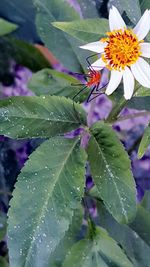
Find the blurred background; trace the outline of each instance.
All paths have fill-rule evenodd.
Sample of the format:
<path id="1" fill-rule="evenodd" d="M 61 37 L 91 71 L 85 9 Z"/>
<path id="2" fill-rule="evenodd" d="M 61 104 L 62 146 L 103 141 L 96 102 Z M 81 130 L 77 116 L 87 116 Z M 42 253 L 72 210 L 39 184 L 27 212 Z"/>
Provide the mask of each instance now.
<path id="1" fill-rule="evenodd" d="M 36 30 L 35 19 L 35 9 L 31 0 L 22 1 L 18 0 L 0 0 L 0 17 L 10 22 L 14 23 L 19 26 L 15 31 L 10 34 L 4 36 L 0 36 L 0 98 L 22 95 L 29 96 L 35 94 L 29 88 L 28 84 L 33 74 L 44 68 L 52 68 L 66 73 L 73 74 L 67 66 L 65 66 L 55 58 L 53 51 L 45 47 Z M 17 176 L 28 157 L 42 141 L 41 139 L 29 140 L 14 140 L 0 135 L 0 267 L 7 266 L 4 259 L 8 258 L 6 229 L 7 225 L 6 220 L 9 203 Z M 132 168 L 137 187 L 137 202 L 141 201 L 145 192 L 149 196 L 148 190 L 150 189 L 150 150 L 149 148 L 141 159 L 137 159 L 137 149 L 146 126 L 148 125 L 150 117 L 144 116 L 117 122 L 113 126 L 129 154 L 132 161 Z M 78 13 L 82 17 L 93 17 L 98 16 L 108 18 L 108 7 L 109 1 L 105 0 L 85 1 L 66 0 Z M 105 119 L 111 110 L 112 105 L 110 100 L 104 94 L 97 99 L 92 112 L 92 122 L 101 119 Z M 137 113 L 137 109 L 124 108 L 122 115 L 127 116 Z M 87 186 L 91 186 L 92 182 L 90 175 L 87 175 Z M 86 110 L 89 111 L 89 105 L 84 105 Z M 54 38 L 52 35 L 48 38 Z"/>

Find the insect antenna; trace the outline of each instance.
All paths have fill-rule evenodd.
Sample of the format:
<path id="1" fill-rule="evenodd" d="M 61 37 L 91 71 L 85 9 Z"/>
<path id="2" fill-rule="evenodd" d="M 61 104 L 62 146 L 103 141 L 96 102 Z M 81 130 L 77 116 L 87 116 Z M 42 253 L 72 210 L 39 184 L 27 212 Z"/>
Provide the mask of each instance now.
<path id="1" fill-rule="evenodd" d="M 91 91 L 86 101 L 88 104 L 89 102 L 89 100 L 91 96 L 96 88 L 96 86 L 94 86 Z"/>

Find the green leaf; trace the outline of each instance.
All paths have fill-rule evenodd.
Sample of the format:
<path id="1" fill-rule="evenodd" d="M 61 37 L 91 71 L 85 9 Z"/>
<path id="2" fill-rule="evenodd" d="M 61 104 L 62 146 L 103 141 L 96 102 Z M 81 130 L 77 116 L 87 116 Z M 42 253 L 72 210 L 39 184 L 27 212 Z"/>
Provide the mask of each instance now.
<path id="1" fill-rule="evenodd" d="M 22 1 L 18 0 L 11 0 L 13 1 L 5 0 L 1 0 L 0 3 L 0 13 L 2 17 L 7 18 L 8 18 L 9 21 L 13 21 L 16 24 L 20 26 L 13 34 L 13 36 L 17 36 L 20 40 L 21 39 L 25 40 L 29 42 L 34 42 L 39 40 L 38 36 L 36 32 L 35 25 L 35 14 L 33 5 L 31 0 Z"/>
<path id="2" fill-rule="evenodd" d="M 126 267 L 133 267 L 132 263 L 131 263 L 121 249 L 114 240 L 110 237 L 106 231 L 102 228 L 97 227 L 95 235 L 93 239 L 87 238 L 83 240 L 80 241 L 72 247 L 67 256 L 62 267 L 77 267 L 75 266 L 82 267 L 109 267 L 113 266 Z"/>
<path id="3" fill-rule="evenodd" d="M 134 97 L 129 101 L 127 103 L 127 107 L 139 110 L 146 110 L 150 111 L 150 96 L 146 96 L 144 97 Z"/>
<path id="4" fill-rule="evenodd" d="M 138 153 L 138 158 L 142 158 L 145 152 L 150 144 L 150 126 L 148 126 L 145 130 L 141 141 L 139 146 Z"/>
<path id="5" fill-rule="evenodd" d="M 143 12 L 147 9 L 150 9 L 150 1 L 148 0 L 140 0 L 140 5 L 142 13 L 145 13 Z"/>
<path id="6" fill-rule="evenodd" d="M 41 53 L 37 48 L 32 45 L 25 42 L 24 41 L 9 37 L 4 37 L 0 38 L 0 48 L 1 46 L 0 55 L 0 72 L 4 71 L 6 68 L 5 66 L 7 61 L 8 68 L 10 68 L 10 60 L 14 60 L 19 64 L 24 66 L 27 67 L 33 71 L 37 71 L 41 69 L 50 67 L 50 64 Z"/>
<path id="7" fill-rule="evenodd" d="M 0 18 L 0 36 L 2 36 L 10 33 L 16 30 L 18 27 L 16 24 L 12 23 L 7 21 L 2 18 Z"/>
<path id="8" fill-rule="evenodd" d="M 12 38 L 10 41 L 14 48 L 13 57 L 17 62 L 21 64 L 21 63 L 25 66 L 29 67 L 31 70 L 36 71 L 46 67 L 50 67 L 50 63 L 47 60 L 36 47 L 31 44 L 25 42 L 21 40 L 15 39 Z"/>
<path id="9" fill-rule="evenodd" d="M 55 137 L 44 142 L 30 157 L 18 178 L 15 190 L 13 194 L 13 198 L 10 203 L 8 225 L 8 241 L 10 260 L 10 266 L 13 267 L 33 266 L 40 267 L 49 267 L 49 261 L 56 248 L 65 236 L 65 232 L 68 231 L 74 215 L 74 213 L 80 202 L 84 191 L 84 182 L 86 155 L 83 149 L 79 147 L 80 143 L 78 138 L 72 140 L 61 137 Z"/>
<path id="10" fill-rule="evenodd" d="M 146 88 L 142 86 L 140 86 L 138 90 L 135 94 L 136 97 L 143 97 L 150 96 L 150 89 L 148 88 Z"/>
<path id="11" fill-rule="evenodd" d="M 123 147 L 112 128 L 108 125 L 102 122 L 98 122 L 92 127 L 91 131 L 92 135 L 87 149 L 88 155 L 88 159 L 90 163 L 91 171 L 95 184 L 99 192 L 99 196 L 105 203 L 106 207 L 118 222 L 123 223 L 128 223 L 134 218 L 136 211 L 136 196 L 135 184 L 134 179 L 131 172 L 131 167 L 130 162 L 128 156 Z"/>
<path id="12" fill-rule="evenodd" d="M 76 38 L 85 42 L 89 42 L 96 41 L 105 36 L 109 29 L 108 20 L 104 19 L 96 18 L 98 19 L 88 19 L 69 22 L 56 22 L 52 23 L 55 27 L 71 35 Z"/>
<path id="13" fill-rule="evenodd" d="M 77 239 L 79 236 L 79 232 L 82 224 L 83 214 L 83 209 L 80 203 L 80 207 L 77 208 L 74 212 L 72 222 L 69 227 L 68 232 L 67 230 L 64 237 L 60 242 L 60 243 L 55 250 L 53 254 L 50 258 L 50 262 L 49 263 L 51 267 L 60 266 L 62 266 L 62 264 L 64 260 L 67 253 L 77 240 Z"/>
<path id="14" fill-rule="evenodd" d="M 32 77 L 28 84 L 28 87 L 37 95 L 52 95 L 63 96 L 68 97 L 73 99 L 73 97 L 83 88 L 80 86 L 73 86 L 78 83 L 79 85 L 80 81 L 71 76 L 67 74 L 50 69 L 44 69 L 32 75 Z M 87 94 L 84 93 L 80 95 L 80 100 L 82 101 L 87 95 L 88 90 L 87 88 L 86 93 Z M 78 97 L 77 100 L 79 100 Z"/>
<path id="15" fill-rule="evenodd" d="M 5 258 L 0 256 L 0 267 L 9 267 L 9 265 Z"/>
<path id="16" fill-rule="evenodd" d="M 98 8 L 97 10 L 96 6 L 95 2 L 94 2 L 90 0 L 77 0 L 77 2 L 78 2 L 80 6 L 81 12 L 84 18 L 92 18 L 99 17 Z"/>
<path id="17" fill-rule="evenodd" d="M 114 238 L 118 244 L 122 247 L 128 257 L 131 261 L 133 263 L 134 267 L 149 267 L 149 262 L 150 248 L 138 234 L 134 231 L 127 225 L 123 225 L 118 223 L 117 222 L 106 209 L 103 204 L 99 201 L 97 202 L 97 206 L 99 217 L 100 218 L 96 220 L 100 223 L 100 226 L 105 227 L 107 231 L 108 231 L 112 238 Z M 141 225 L 142 221 L 139 221 L 141 228 L 144 232 L 143 225 Z"/>
<path id="18" fill-rule="evenodd" d="M 143 207 L 150 212 L 150 192 L 148 189 L 146 192 L 145 190 L 144 198 L 143 198 L 141 203 L 142 207 Z"/>
<path id="19" fill-rule="evenodd" d="M 125 11 L 127 15 L 131 22 L 133 22 L 135 24 L 138 22 L 141 16 L 141 12 L 139 2 L 139 0 L 125 0 L 127 1 L 121 0 L 111 0 L 109 1 L 110 5 L 114 5 L 120 12 L 121 14 Z"/>
<path id="20" fill-rule="evenodd" d="M 74 104 L 74 107 L 72 101 L 68 99 L 63 97 L 49 96 L 42 96 L 40 97 L 36 96 L 34 97 L 14 97 L 5 99 L 0 101 L 0 134 L 15 138 L 50 137 L 55 135 L 59 135 L 67 132 L 79 127 L 82 123 L 85 124 L 86 122 L 86 116 L 84 111 L 79 104 Z"/>
<path id="21" fill-rule="evenodd" d="M 66 1 L 62 0 L 55 0 L 51 1 L 43 0 L 32 0 L 35 6 L 37 11 L 36 23 L 38 32 L 41 38 L 45 44 L 58 60 L 64 64 L 69 70 L 76 71 L 80 72 L 82 68 L 81 66 L 81 62 L 84 63 L 83 59 L 81 60 L 81 54 L 83 57 L 83 54 L 78 47 L 80 44 L 75 40 L 65 34 L 59 30 L 58 30 L 51 25 L 51 22 L 58 21 L 69 21 L 76 20 L 80 19 L 79 15 Z"/>
<path id="22" fill-rule="evenodd" d="M 137 213 L 135 220 L 130 224 L 130 227 L 136 232 L 137 232 L 140 237 L 150 246 L 150 227 L 149 229 L 150 223 L 150 212 L 146 210 L 141 206 L 139 204 L 138 208 Z"/>

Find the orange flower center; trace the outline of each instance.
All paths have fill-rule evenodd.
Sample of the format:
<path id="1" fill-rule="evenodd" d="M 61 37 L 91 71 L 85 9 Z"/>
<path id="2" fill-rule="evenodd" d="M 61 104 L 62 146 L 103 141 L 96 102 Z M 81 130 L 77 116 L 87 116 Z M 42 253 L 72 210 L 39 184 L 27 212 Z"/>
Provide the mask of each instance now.
<path id="1" fill-rule="evenodd" d="M 107 68 L 115 70 L 124 70 L 126 66 L 130 66 L 136 62 L 139 57 L 142 53 L 141 52 L 140 43 L 144 41 L 139 41 L 137 37 L 133 32 L 132 30 L 126 29 L 119 29 L 121 30 L 117 30 L 110 32 L 107 33 L 108 37 L 104 38 L 100 41 L 107 42 L 107 45 L 104 50 L 104 54 L 102 56 L 103 61 L 106 63 Z"/>

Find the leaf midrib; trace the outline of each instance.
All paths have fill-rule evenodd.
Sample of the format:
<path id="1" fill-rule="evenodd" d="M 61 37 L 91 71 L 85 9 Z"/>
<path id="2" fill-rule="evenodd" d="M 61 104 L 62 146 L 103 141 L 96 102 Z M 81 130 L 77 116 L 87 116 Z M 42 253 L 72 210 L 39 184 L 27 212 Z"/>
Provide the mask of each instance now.
<path id="1" fill-rule="evenodd" d="M 38 223 L 36 225 L 36 230 L 34 232 L 35 234 L 33 235 L 34 237 L 38 235 L 36 234 L 38 229 L 39 222 L 41 221 L 42 217 L 45 212 L 46 208 L 47 210 L 47 205 L 49 200 L 52 196 L 51 195 L 54 189 L 56 184 L 58 181 L 60 175 L 69 158 L 72 153 L 73 150 L 77 143 L 78 143 L 79 139 L 77 139 L 73 146 L 71 148 L 68 154 L 67 155 L 67 156 L 63 162 L 62 166 L 59 170 L 57 174 L 57 176 L 55 182 L 51 188 L 50 189 L 48 195 L 47 193 L 47 197 L 44 205 L 43 206 L 42 211 L 40 213 L 39 220 L 38 218 Z M 32 245 L 33 245 L 35 241 L 36 243 L 36 237 L 34 240 L 33 238 L 30 244 L 30 248 L 29 246 L 28 252 L 26 257 L 26 261 L 24 265 L 22 266 L 25 267 L 28 262 L 29 257 L 32 252 Z M 68 227 L 69 229 L 69 226 Z"/>
<path id="2" fill-rule="evenodd" d="M 63 36 L 66 41 L 72 50 L 78 63 L 79 63 L 79 65 L 82 69 L 82 66 L 79 59 L 77 54 L 75 53 L 74 49 L 69 40 L 65 35 L 64 33 Z M 56 20 L 52 13 L 50 13 L 48 9 L 46 9 L 45 5 L 42 3 L 38 1 L 40 0 L 36 0 L 37 4 L 41 5 L 45 11 L 47 13 L 54 18 L 54 21 L 56 21 Z"/>
<path id="3" fill-rule="evenodd" d="M 123 202 L 121 198 L 121 196 L 116 183 L 114 177 L 113 179 L 114 175 L 113 172 L 111 172 L 111 168 L 110 170 L 108 166 L 107 168 L 107 164 L 109 167 L 110 165 L 105 157 L 105 155 L 104 155 L 102 150 L 101 150 L 100 146 L 95 137 L 92 138 L 94 138 L 96 143 L 97 143 L 98 149 L 101 154 L 102 158 L 105 163 L 105 166 L 109 174 L 116 189 L 116 192 L 120 201 L 121 206 L 124 216 L 126 220 L 126 222 L 130 221 L 128 219 L 127 213 L 124 206 Z M 111 176 L 110 172 L 111 173 L 113 174 Z M 120 182 L 120 179 L 119 180 Z"/>
<path id="4" fill-rule="evenodd" d="M 104 35 L 104 33 L 97 32 L 95 31 L 88 31 L 81 29 L 83 30 L 81 30 L 77 28 L 75 28 L 71 25 L 69 28 L 69 30 L 73 30 L 77 32 L 86 33 L 92 34 L 95 35 Z M 64 28 L 58 27 L 56 28 L 58 28 L 64 31 Z M 68 22 L 64 22 L 65 24 Z M 63 26 L 63 21 L 62 24 Z M 68 23 L 69 25 L 69 22 Z M 54 25 L 55 27 L 55 24 Z"/>
<path id="5" fill-rule="evenodd" d="M 80 122 L 76 121 L 64 120 L 62 120 L 58 119 L 60 120 L 54 119 L 56 120 L 52 119 L 46 118 L 48 119 L 44 118 L 30 117 L 13 116 L 7 116 L 5 117 L 12 119 L 10 118 L 14 118 L 18 119 L 16 118 L 21 119 L 19 118 L 30 120 L 30 119 L 33 120 L 40 120 L 47 121 L 52 122 L 50 121 L 55 122 L 68 122 L 80 124 L 78 123 Z M 2 119 L 2 123 L 4 120 L 4 122 L 8 121 L 4 119 L 3 121 Z M 1 117 L 0 120 L 1 122 Z"/>

